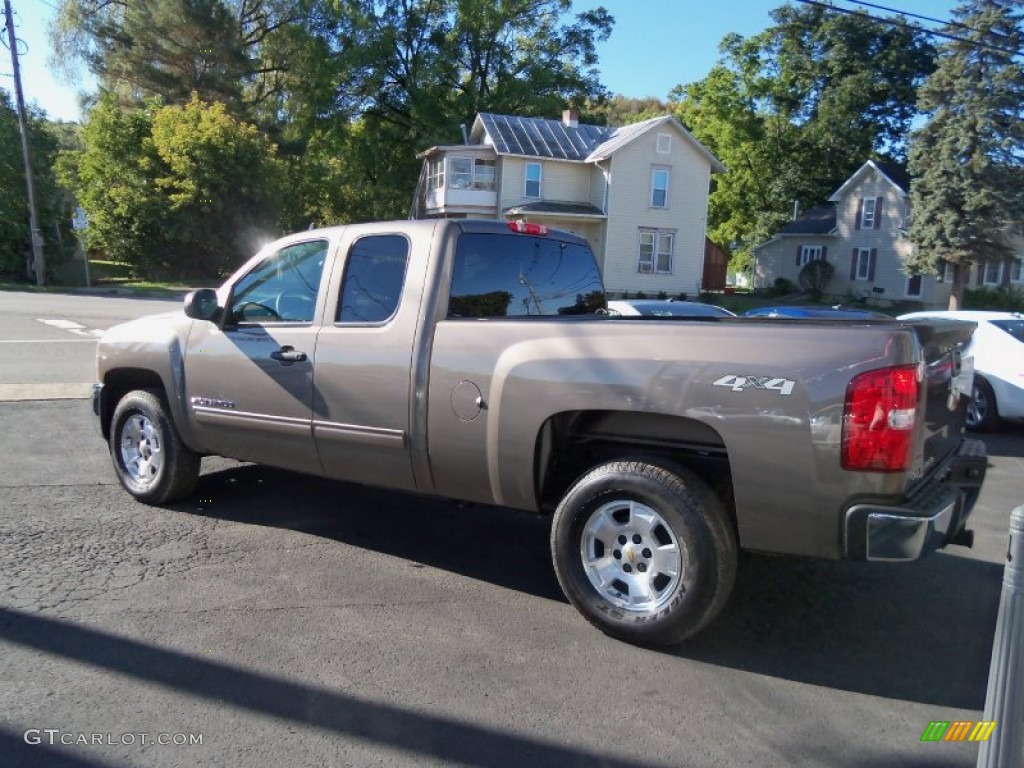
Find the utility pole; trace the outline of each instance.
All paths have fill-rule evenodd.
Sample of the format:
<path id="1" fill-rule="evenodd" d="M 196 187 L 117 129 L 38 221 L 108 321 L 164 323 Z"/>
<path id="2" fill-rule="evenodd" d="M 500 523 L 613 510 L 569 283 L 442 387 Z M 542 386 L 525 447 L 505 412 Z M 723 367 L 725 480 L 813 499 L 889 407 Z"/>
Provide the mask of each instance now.
<path id="1" fill-rule="evenodd" d="M 26 176 L 26 180 L 30 220 L 30 230 L 33 255 L 33 265 L 37 285 L 45 284 L 45 264 L 43 250 L 43 238 L 38 225 L 31 153 L 21 80 L 17 48 L 17 40 L 14 27 L 13 14 L 10 0 L 4 0 L 6 27 L 12 60 L 16 102 L 18 114 Z"/>

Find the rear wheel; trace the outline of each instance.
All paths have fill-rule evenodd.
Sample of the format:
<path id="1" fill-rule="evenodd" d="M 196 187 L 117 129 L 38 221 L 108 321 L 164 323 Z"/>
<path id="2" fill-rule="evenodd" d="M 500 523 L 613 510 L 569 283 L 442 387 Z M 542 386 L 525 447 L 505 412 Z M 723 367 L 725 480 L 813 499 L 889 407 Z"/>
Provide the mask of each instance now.
<path id="1" fill-rule="evenodd" d="M 615 461 L 597 467 L 580 479 L 561 500 L 553 521 L 551 547 L 556 573 L 566 596 L 587 619 L 608 634 L 627 641 L 647 645 L 666 645 L 677 643 L 702 629 L 724 606 L 736 577 L 737 547 L 734 532 L 720 501 L 706 484 L 687 470 L 641 461 Z"/>
<path id="2" fill-rule="evenodd" d="M 999 423 L 998 413 L 995 396 L 991 386 L 987 380 L 976 375 L 974 381 L 970 403 L 968 405 L 966 423 L 968 428 L 978 431 L 988 431 L 994 429 Z"/>
<path id="3" fill-rule="evenodd" d="M 134 390 L 123 396 L 115 409 L 110 432 L 110 450 L 116 474 L 123 487 L 139 501 L 157 505 L 166 503 L 187 495 L 197 484 L 201 458 L 183 444 L 163 402 L 157 394 L 148 390 Z"/>

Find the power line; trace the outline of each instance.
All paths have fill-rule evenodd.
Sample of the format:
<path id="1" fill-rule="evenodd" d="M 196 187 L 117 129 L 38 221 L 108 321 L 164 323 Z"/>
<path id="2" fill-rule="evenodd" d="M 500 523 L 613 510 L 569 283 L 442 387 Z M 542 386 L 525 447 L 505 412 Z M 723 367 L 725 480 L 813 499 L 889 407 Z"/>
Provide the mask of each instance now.
<path id="1" fill-rule="evenodd" d="M 1024 51 L 1007 48 L 976 40 L 969 39 L 930 29 L 900 19 L 878 17 L 864 11 L 843 8 L 818 0 L 797 0 L 797 2 L 812 6 L 821 8 L 825 10 L 868 19 L 872 21 L 903 27 L 920 31 L 928 35 L 968 44 L 977 47 L 1015 56 L 1024 55 Z"/>
<path id="2" fill-rule="evenodd" d="M 848 2 L 854 2 L 859 5 L 897 14 L 903 17 L 913 18 L 940 24 L 944 26 L 954 27 L 979 34 L 988 34 L 1008 40 L 1012 40 L 1009 36 L 999 33 L 991 31 L 987 32 L 956 21 L 939 19 L 885 6 L 880 5 L 864 0 L 845 0 Z M 930 32 L 933 30 L 926 30 Z"/>

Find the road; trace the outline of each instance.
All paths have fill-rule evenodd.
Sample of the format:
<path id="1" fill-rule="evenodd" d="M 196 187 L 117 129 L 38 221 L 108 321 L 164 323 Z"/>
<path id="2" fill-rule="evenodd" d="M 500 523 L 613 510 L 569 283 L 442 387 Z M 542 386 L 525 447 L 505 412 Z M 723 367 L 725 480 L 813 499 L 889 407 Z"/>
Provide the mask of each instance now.
<path id="1" fill-rule="evenodd" d="M 137 504 L 117 486 L 84 399 L 12 399 L 13 388 L 0 393 L 0 589 L 0 762 L 5 766 L 348 766 L 465 765 L 497 768 L 525 766 L 973 766 L 978 748 L 966 743 L 921 743 L 929 721 L 981 718 L 1011 508 L 1023 502 L 1024 434 L 1019 430 L 987 437 L 992 468 L 974 519 L 975 549 L 952 547 L 919 563 L 893 566 L 744 556 L 735 595 L 718 621 L 692 641 L 667 653 L 636 648 L 607 638 L 588 625 L 562 597 L 549 561 L 547 520 L 515 512 L 396 494 L 216 459 L 207 459 L 194 497 L 163 510 Z M 167 305 L 108 298 L 0 294 L 0 350 L 24 350 L 0 366 L 1 385 L 79 386 L 90 381 L 92 344 L 85 336 L 38 319 L 64 319 L 89 330 Z M 158 745 L 160 734 L 200 737 L 202 744 Z"/>

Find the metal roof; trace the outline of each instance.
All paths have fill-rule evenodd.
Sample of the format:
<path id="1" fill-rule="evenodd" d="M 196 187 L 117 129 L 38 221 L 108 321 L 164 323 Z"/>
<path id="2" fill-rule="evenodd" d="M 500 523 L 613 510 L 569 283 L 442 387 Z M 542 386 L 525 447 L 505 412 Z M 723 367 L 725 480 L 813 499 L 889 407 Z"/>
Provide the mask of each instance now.
<path id="1" fill-rule="evenodd" d="M 584 162 L 593 148 L 612 134 L 614 130 L 608 127 L 580 124 L 572 127 L 557 120 L 480 113 L 479 118 L 497 153 Z"/>
<path id="2" fill-rule="evenodd" d="M 539 201 L 515 206 L 505 209 L 504 214 L 509 215 L 541 214 L 579 216 L 606 217 L 605 213 L 599 208 L 590 204 L 552 201 Z"/>

